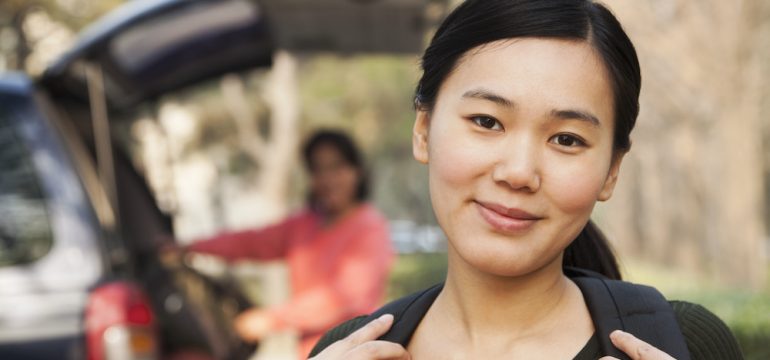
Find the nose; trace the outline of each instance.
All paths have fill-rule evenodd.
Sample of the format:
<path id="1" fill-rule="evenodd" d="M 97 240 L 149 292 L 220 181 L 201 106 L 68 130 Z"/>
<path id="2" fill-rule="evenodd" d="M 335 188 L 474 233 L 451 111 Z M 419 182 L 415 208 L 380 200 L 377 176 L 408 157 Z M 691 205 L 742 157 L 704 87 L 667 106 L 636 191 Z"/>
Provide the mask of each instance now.
<path id="1" fill-rule="evenodd" d="M 533 141 L 526 139 L 514 139 L 516 140 L 503 144 L 499 144 L 500 146 L 497 150 L 497 155 L 498 159 L 494 166 L 492 177 L 495 182 L 516 191 L 535 192 L 539 190 L 541 184 L 540 165 L 538 150 Z"/>

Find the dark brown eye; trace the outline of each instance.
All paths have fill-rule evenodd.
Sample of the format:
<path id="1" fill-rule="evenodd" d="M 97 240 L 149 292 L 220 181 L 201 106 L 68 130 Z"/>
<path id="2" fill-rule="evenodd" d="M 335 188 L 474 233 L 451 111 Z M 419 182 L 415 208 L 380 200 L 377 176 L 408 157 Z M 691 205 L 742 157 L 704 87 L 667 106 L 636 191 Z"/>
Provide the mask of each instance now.
<path id="1" fill-rule="evenodd" d="M 568 146 L 572 146 L 575 144 L 575 140 L 573 137 L 566 135 L 559 135 L 557 138 L 557 143 L 561 145 Z"/>
<path id="2" fill-rule="evenodd" d="M 473 116 L 472 121 L 476 124 L 486 129 L 497 130 L 502 129 L 501 125 L 496 119 L 486 116 Z"/>
<path id="3" fill-rule="evenodd" d="M 567 134 L 560 134 L 551 138 L 551 142 L 555 143 L 555 144 L 567 147 L 583 146 L 587 145 L 582 140 L 573 135 Z"/>

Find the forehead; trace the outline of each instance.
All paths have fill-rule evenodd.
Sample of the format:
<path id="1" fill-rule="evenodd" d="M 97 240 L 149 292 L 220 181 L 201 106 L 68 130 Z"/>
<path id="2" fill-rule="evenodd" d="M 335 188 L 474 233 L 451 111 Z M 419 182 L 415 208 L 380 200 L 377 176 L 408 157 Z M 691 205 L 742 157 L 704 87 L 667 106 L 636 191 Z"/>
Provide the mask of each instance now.
<path id="1" fill-rule="evenodd" d="M 439 99 L 445 92 L 450 96 L 460 94 L 472 88 L 484 88 L 506 97 L 518 104 L 547 106 L 552 107 L 577 107 L 586 108 L 596 113 L 600 120 L 611 121 L 612 117 L 613 95 L 608 75 L 603 62 L 596 50 L 587 41 L 535 38 L 520 38 L 498 41 L 482 45 L 468 51 L 459 59 L 453 71 L 444 82 L 439 93 Z"/>
<path id="2" fill-rule="evenodd" d="M 321 160 L 341 158 L 342 156 L 341 151 L 335 144 L 328 142 L 321 142 L 313 148 L 310 154 L 311 159 L 316 160 Z"/>

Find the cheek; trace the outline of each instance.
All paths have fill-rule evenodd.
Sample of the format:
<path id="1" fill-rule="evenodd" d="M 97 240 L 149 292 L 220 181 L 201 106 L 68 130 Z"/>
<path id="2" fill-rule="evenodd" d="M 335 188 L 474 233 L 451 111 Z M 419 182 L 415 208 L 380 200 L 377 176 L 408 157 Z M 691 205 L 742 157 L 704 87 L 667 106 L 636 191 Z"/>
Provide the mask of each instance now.
<path id="1" fill-rule="evenodd" d="M 581 214 L 588 217 L 596 202 L 606 180 L 609 164 L 601 159 L 586 158 L 584 161 L 556 164 L 558 166 L 548 166 L 547 172 L 543 174 L 544 188 L 552 202 L 561 212 L 568 214 Z"/>
<path id="2" fill-rule="evenodd" d="M 329 176 L 329 174 L 316 174 L 312 179 L 311 184 L 313 191 L 319 196 L 325 197 L 333 193 L 336 187 L 332 176 Z"/>
<path id="3" fill-rule="evenodd" d="M 351 168 L 346 168 L 341 170 L 337 178 L 338 182 L 335 185 L 346 194 L 350 194 L 355 193 L 356 189 L 358 185 L 358 176 L 356 170 Z"/>
<path id="4" fill-rule="evenodd" d="M 486 165 L 489 149 L 482 144 L 474 141 L 468 137 L 460 136 L 462 129 L 457 129 L 462 125 L 447 119 L 441 119 L 434 123 L 429 136 L 428 150 L 429 154 L 429 167 L 431 184 L 456 187 L 467 184 L 481 173 Z"/>
<path id="5" fill-rule="evenodd" d="M 311 175 L 310 180 L 310 184 L 311 189 L 316 190 L 318 190 L 321 186 L 321 182 L 320 178 L 316 175 Z"/>
<path id="6" fill-rule="evenodd" d="M 433 156 L 429 164 L 430 177 L 433 183 L 437 184 L 443 184 L 447 186 L 459 186 L 468 182 L 474 167 L 478 167 L 474 158 L 468 150 L 450 146 L 443 148 L 437 148 L 432 152 L 440 154 L 439 156 Z"/>

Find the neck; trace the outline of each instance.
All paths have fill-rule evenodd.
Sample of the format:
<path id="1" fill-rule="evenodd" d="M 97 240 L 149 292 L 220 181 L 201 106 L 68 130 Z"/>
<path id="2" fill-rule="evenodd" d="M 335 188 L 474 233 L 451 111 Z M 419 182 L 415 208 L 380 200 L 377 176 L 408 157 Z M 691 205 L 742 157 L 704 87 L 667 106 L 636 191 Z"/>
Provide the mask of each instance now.
<path id="1" fill-rule="evenodd" d="M 343 208 L 330 210 L 322 209 L 320 212 L 324 224 L 328 226 L 333 224 L 340 220 L 357 208 L 358 203 L 353 203 Z"/>
<path id="2" fill-rule="evenodd" d="M 573 285 L 563 274 L 561 266 L 561 256 L 542 268 L 528 274 L 512 277 L 498 276 L 482 272 L 472 267 L 463 261 L 450 248 L 449 267 L 445 288 L 436 300 L 436 306 L 449 315 L 444 318 L 457 323 L 447 325 L 458 330 L 457 336 L 473 344 L 498 337 L 502 334 L 511 341 L 547 332 L 559 323 L 559 319 L 566 307 L 570 293 L 574 293 Z"/>

